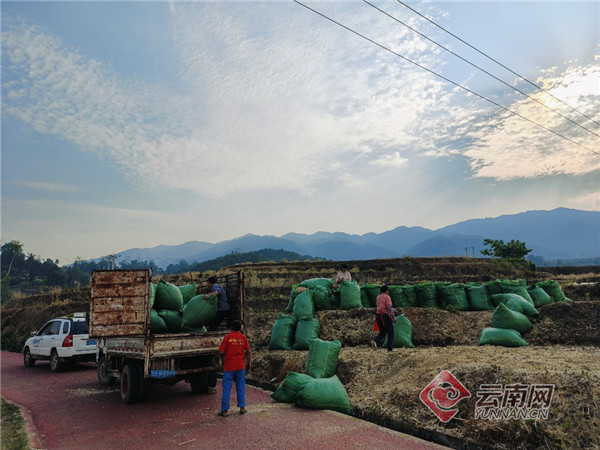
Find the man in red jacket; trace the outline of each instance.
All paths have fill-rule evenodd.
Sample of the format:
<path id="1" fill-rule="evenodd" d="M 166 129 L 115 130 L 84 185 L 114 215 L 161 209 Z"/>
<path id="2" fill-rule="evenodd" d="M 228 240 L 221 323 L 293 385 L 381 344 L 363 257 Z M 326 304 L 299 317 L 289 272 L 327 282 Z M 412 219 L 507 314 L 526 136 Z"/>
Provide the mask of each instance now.
<path id="1" fill-rule="evenodd" d="M 241 332 L 241 322 L 235 319 L 232 323 L 232 330 L 223 340 L 219 348 L 223 361 L 224 370 L 222 384 L 223 389 L 221 403 L 221 409 L 219 415 L 223 417 L 230 415 L 230 397 L 232 384 L 235 380 L 236 386 L 237 404 L 240 409 L 240 414 L 246 413 L 245 404 L 245 377 L 246 369 L 250 371 L 251 363 L 251 353 L 249 343 L 246 337 Z"/>

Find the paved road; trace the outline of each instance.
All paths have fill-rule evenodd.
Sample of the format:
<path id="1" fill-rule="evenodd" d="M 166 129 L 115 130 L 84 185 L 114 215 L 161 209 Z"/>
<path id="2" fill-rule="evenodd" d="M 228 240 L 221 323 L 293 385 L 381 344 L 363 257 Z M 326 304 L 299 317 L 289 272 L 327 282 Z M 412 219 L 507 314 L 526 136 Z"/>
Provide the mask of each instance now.
<path id="1" fill-rule="evenodd" d="M 226 418 L 217 417 L 221 388 L 217 386 L 217 394 L 195 395 L 184 381 L 170 387 L 154 385 L 146 402 L 128 405 L 121 402 L 117 386 L 106 387 L 97 383 L 95 364 L 80 364 L 65 372 L 51 373 L 47 362 L 37 362 L 33 368 L 24 368 L 21 354 L 2 351 L 1 355 L 1 396 L 21 406 L 34 434 L 35 448 L 54 449 L 142 449 L 219 448 L 224 449 L 309 448 L 343 449 L 356 447 L 384 449 L 432 449 L 440 446 L 335 412 L 307 410 L 272 401 L 269 392 L 253 387 L 247 387 L 248 414 L 242 416 L 236 413 Z M 232 393 L 232 405 L 236 399 Z"/>

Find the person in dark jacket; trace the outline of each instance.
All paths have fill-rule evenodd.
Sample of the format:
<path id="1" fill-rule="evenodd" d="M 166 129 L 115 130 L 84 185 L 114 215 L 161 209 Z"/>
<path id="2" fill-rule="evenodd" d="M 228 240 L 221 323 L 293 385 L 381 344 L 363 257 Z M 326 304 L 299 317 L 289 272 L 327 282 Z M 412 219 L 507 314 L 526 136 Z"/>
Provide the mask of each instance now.
<path id="1" fill-rule="evenodd" d="M 209 331 L 216 331 L 224 318 L 228 317 L 231 308 L 228 299 L 225 289 L 217 283 L 217 276 L 212 276 L 208 278 L 208 282 L 212 285 L 211 289 L 211 293 L 205 295 L 204 298 L 206 299 L 213 295 L 217 296 L 217 312 L 215 317 L 211 323 L 209 327 Z"/>

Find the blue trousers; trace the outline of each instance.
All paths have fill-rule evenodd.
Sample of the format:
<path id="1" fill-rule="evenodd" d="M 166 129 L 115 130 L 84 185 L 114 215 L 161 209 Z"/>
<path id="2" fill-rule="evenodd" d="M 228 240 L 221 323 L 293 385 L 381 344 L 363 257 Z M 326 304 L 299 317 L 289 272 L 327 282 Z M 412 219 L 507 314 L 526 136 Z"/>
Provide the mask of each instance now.
<path id="1" fill-rule="evenodd" d="M 222 386 L 223 389 L 221 403 L 221 411 L 227 411 L 230 407 L 230 399 L 232 384 L 234 381 L 236 385 L 237 405 L 239 408 L 245 407 L 245 369 L 234 371 L 226 371 L 223 373 Z"/>

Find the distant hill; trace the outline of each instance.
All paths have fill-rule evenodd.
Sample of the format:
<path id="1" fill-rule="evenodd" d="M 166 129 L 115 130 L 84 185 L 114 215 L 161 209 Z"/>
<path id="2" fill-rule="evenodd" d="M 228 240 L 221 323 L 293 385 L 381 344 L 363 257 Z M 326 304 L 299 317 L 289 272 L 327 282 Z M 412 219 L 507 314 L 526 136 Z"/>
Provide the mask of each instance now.
<path id="1" fill-rule="evenodd" d="M 119 253 L 118 262 L 136 260 L 154 261 L 161 269 L 184 260 L 190 263 L 198 263 L 222 257 L 233 252 L 244 253 L 267 249 L 276 249 L 328 260 L 358 260 L 412 256 L 417 257 L 432 256 L 471 256 L 480 257 L 484 239 L 520 240 L 533 250 L 530 255 L 545 260 L 587 259 L 600 257 L 600 211 L 585 211 L 563 208 L 558 208 L 550 211 L 529 211 L 517 214 L 488 218 L 468 220 L 436 230 L 431 230 L 421 227 L 400 227 L 381 233 L 369 233 L 362 235 L 354 235 L 341 232 L 319 232 L 312 234 L 288 233 L 281 236 L 260 236 L 252 234 L 214 244 L 205 242 L 193 241 L 173 246 L 161 245 L 153 248 L 124 250 Z"/>
<path id="2" fill-rule="evenodd" d="M 232 266 L 238 264 L 248 263 L 267 262 L 271 261 L 279 263 L 286 261 L 290 262 L 297 261 L 309 261 L 317 259 L 308 255 L 301 255 L 297 253 L 283 250 L 267 249 L 257 251 L 242 253 L 233 252 L 223 256 L 210 260 L 198 263 L 191 270 L 202 272 L 213 270 L 218 270 L 224 267 Z"/>

